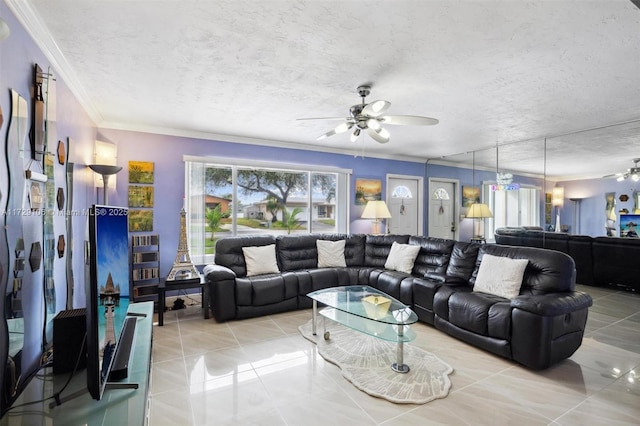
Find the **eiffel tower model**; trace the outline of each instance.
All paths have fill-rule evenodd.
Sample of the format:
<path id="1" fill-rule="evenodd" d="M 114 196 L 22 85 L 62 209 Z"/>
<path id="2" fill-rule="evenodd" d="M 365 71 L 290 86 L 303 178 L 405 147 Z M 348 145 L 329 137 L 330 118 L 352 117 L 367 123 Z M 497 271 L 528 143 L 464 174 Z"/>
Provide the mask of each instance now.
<path id="1" fill-rule="evenodd" d="M 186 224 L 186 212 L 183 206 L 180 213 L 180 232 L 178 248 L 176 258 L 172 267 L 165 281 L 178 280 L 200 280 L 200 275 L 190 258 L 187 241 Z"/>

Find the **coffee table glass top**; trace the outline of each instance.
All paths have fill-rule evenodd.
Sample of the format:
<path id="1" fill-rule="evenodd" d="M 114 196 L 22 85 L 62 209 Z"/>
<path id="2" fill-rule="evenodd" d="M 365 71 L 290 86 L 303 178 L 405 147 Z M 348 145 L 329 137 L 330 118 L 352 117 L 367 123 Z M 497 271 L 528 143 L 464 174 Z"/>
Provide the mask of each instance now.
<path id="1" fill-rule="evenodd" d="M 328 306 L 320 311 L 321 315 L 343 325 L 377 337 L 385 340 L 410 342 L 415 338 L 415 333 L 407 326 L 416 322 L 419 318 L 410 308 L 392 297 L 374 288 L 367 286 L 345 286 L 324 289 L 306 294 L 316 302 Z"/>

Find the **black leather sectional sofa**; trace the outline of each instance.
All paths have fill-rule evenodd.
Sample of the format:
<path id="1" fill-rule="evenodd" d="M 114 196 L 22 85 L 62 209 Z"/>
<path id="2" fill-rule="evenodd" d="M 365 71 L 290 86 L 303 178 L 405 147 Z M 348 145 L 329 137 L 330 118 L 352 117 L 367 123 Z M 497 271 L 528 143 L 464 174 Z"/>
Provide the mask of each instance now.
<path id="1" fill-rule="evenodd" d="M 210 291 L 210 306 L 217 321 L 246 318 L 311 307 L 312 301 L 305 295 L 312 291 L 333 286 L 368 285 L 387 293 L 411 307 L 422 321 L 466 342 L 534 369 L 543 369 L 572 355 L 581 344 L 591 298 L 588 294 L 575 290 L 575 266 L 572 258 L 560 252 L 535 248 L 468 243 L 419 236 L 383 235 L 312 234 L 304 235 L 233 237 L 219 240 L 216 245 L 215 264 L 205 266 L 204 271 Z M 510 299 L 473 290 L 481 261 L 485 254 L 516 259 L 528 259 L 519 295 Z M 248 276 L 242 248 L 271 245 L 275 244 L 279 273 Z M 385 263 L 393 242 L 421 246 L 411 274 L 385 269 Z M 345 240 L 346 267 L 318 268 L 318 255 L 316 244 L 317 239 L 334 241 Z"/>
<path id="2" fill-rule="evenodd" d="M 630 289 L 640 290 L 640 239 L 601 236 L 597 237 L 550 232 L 517 227 L 495 229 L 495 239 L 497 244 L 516 246 L 523 246 L 543 248 L 560 251 L 569 255 L 574 259 L 576 266 L 576 281 L 580 284 L 602 286 L 611 284 L 624 286 Z"/>

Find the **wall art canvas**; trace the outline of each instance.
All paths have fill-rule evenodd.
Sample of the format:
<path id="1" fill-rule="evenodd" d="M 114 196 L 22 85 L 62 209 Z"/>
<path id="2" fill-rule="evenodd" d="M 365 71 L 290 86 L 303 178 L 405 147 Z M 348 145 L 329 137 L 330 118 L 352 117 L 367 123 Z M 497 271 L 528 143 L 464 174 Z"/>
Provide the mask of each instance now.
<path id="1" fill-rule="evenodd" d="M 129 183 L 133 183 L 150 184 L 154 183 L 154 162 L 134 161 L 129 161 Z"/>
<path id="2" fill-rule="evenodd" d="M 355 201 L 356 205 L 366 205 L 368 201 L 378 200 L 382 200 L 382 184 L 381 180 L 375 179 L 355 179 L 355 191 L 356 197 Z"/>
<path id="3" fill-rule="evenodd" d="M 129 210 L 129 232 L 146 232 L 153 231 L 153 210 Z"/>
<path id="4" fill-rule="evenodd" d="M 129 185 L 128 190 L 128 207 L 138 207 L 149 208 L 153 207 L 154 203 L 154 186 Z"/>
<path id="5" fill-rule="evenodd" d="M 475 203 L 480 203 L 480 188 L 477 186 L 462 186 L 462 207 L 469 207 Z"/>

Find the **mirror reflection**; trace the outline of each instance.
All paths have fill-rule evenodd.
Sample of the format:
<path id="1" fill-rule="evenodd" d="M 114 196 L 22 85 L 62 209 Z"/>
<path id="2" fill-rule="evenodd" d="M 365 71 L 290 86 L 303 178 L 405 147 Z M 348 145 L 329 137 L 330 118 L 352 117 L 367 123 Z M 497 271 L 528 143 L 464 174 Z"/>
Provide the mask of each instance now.
<path id="1" fill-rule="evenodd" d="M 5 216 L 5 230 L 8 249 L 9 261 L 7 275 L 4 306 L 9 338 L 7 350 L 7 365 L 4 378 L 4 389 L 8 391 L 4 402 L 11 399 L 19 383 L 22 366 L 21 362 L 25 330 L 24 322 L 22 282 L 25 268 L 25 251 L 20 213 L 25 203 L 25 179 L 21 150 L 27 140 L 28 132 L 28 118 L 27 101 L 12 89 L 11 94 L 11 114 L 7 134 L 7 158 L 10 186 L 15 190 L 8 191 L 7 212 Z M 17 192 L 15 188 L 23 188 Z"/>
<path id="2" fill-rule="evenodd" d="M 53 319 L 56 313 L 56 292 L 54 268 L 54 262 L 57 254 L 56 243 L 56 233 L 54 228 L 60 228 L 61 234 L 63 223 L 53 223 L 61 221 L 60 215 L 55 215 L 56 203 L 56 179 L 54 171 L 54 165 L 57 161 L 56 156 L 52 153 L 56 152 L 57 144 L 56 117 L 55 110 L 56 98 L 55 81 L 52 77 L 50 71 L 45 75 L 36 65 L 36 84 L 42 87 L 40 91 L 43 95 L 45 117 L 36 117 L 35 120 L 42 119 L 46 122 L 45 128 L 46 152 L 43 158 L 43 171 L 49 177 L 45 184 L 46 200 L 45 209 L 47 213 L 43 216 L 44 260 L 44 302 L 46 314 L 44 318 L 44 348 L 52 346 L 53 334 Z"/>
<path id="3" fill-rule="evenodd" d="M 435 163 L 452 166 L 444 175 L 453 178 L 460 177 L 460 192 L 475 186 L 481 188 L 480 201 L 490 209 L 492 217 L 473 218 L 473 222 L 481 222 L 485 239 L 493 242 L 496 229 L 523 228 L 540 232 L 538 245 L 548 247 L 550 239 L 558 238 L 557 234 L 591 236 L 621 236 L 622 219 L 629 219 L 625 215 L 640 213 L 640 180 L 633 180 L 633 150 L 640 134 L 640 120 L 617 125 L 576 132 L 561 136 L 497 145 L 493 147 L 444 157 Z M 463 201 L 460 213 L 461 240 L 476 236 L 477 232 L 471 231 L 471 218 L 466 219 L 467 211 L 462 192 Z M 610 170 L 598 163 L 597 156 L 606 156 L 620 162 L 619 170 Z M 428 165 L 427 175 L 434 178 L 438 170 Z M 466 169 L 473 172 L 468 176 L 454 169 Z M 640 158 L 640 151 L 634 154 Z"/>

